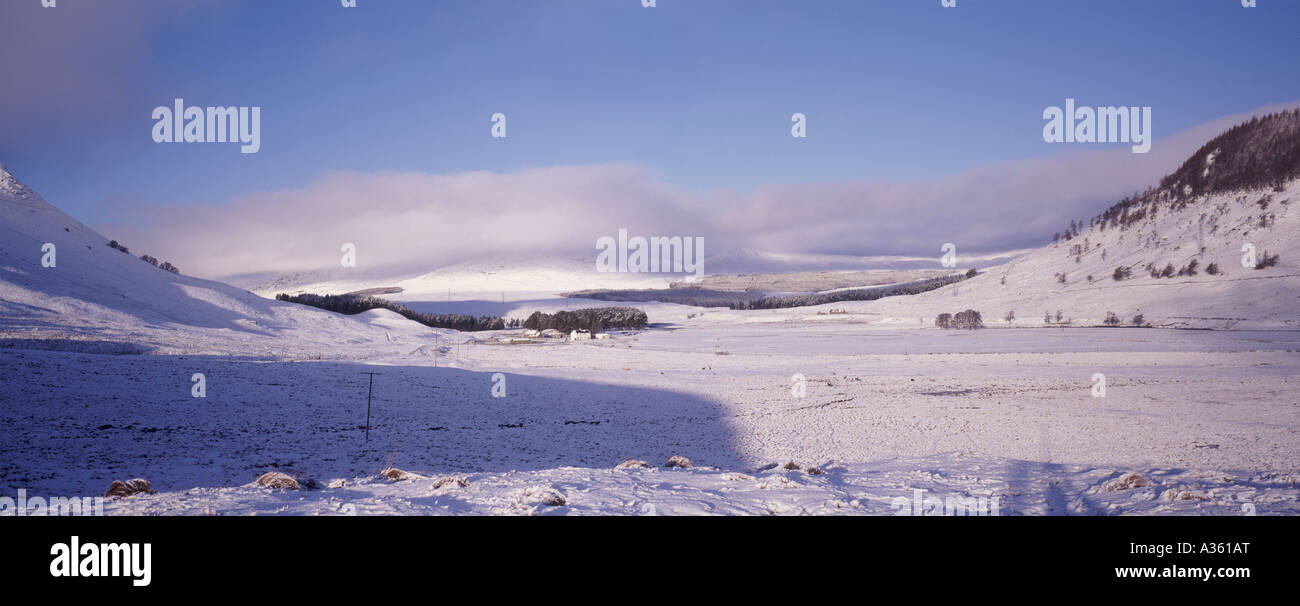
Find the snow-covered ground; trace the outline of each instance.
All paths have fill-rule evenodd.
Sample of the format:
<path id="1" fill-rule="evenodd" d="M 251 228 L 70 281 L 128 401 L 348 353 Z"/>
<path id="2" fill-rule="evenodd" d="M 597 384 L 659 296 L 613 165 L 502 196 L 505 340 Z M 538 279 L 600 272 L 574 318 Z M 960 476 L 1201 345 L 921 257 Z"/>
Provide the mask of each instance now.
<path id="1" fill-rule="evenodd" d="M 887 513 L 891 499 L 919 488 L 939 497 L 999 496 L 1002 513 L 1220 513 L 1238 511 L 1246 501 L 1260 513 L 1300 513 L 1300 404 L 1296 402 L 1300 334 L 1117 329 L 1002 330 L 967 333 L 831 330 L 816 324 L 783 327 L 781 338 L 755 325 L 626 334 L 601 342 L 516 345 L 454 344 L 435 361 L 416 341 L 366 364 L 337 360 L 254 360 L 209 356 L 115 355 L 38 351 L 0 351 L 0 374 L 11 384 L 1 425 L 19 446 L 0 461 L 3 492 L 97 494 L 113 479 L 148 478 L 162 494 L 110 502 L 109 511 L 186 513 L 331 512 L 344 502 L 363 512 L 522 512 L 530 509 L 522 492 L 539 485 L 565 494 L 569 513 L 637 513 L 648 504 L 661 513 L 734 512 Z M 273 469 L 325 487 L 292 495 L 242 486 Z M 462 476 L 470 486 L 432 490 L 432 479 L 391 483 L 377 474 L 389 465 L 431 478 Z M 674 454 L 691 458 L 696 470 L 614 470 L 622 459 L 641 459 L 659 468 Z M 1131 471 L 1153 482 L 1150 487 L 1110 495 L 1098 487 Z M 368 371 L 377 372 L 369 444 L 364 439 Z M 207 398 L 191 398 L 189 377 L 197 371 L 206 374 Z M 1106 398 L 1093 398 L 1094 372 L 1107 375 Z M 790 462 L 825 474 L 759 468 Z M 806 376 L 805 398 L 791 392 L 795 372 Z M 494 373 L 503 373 L 506 397 L 493 398 Z"/>
<path id="2" fill-rule="evenodd" d="M 1150 485 L 1116 490 L 1118 472 L 1114 469 L 983 458 L 950 453 L 930 457 L 859 464 L 830 464 L 816 474 L 783 466 L 739 473 L 717 469 L 601 469 L 566 467 L 537 471 L 468 474 L 394 481 L 376 476 L 340 482 L 318 491 L 270 490 L 256 487 L 202 488 L 114 500 L 104 506 L 107 514 L 224 515 L 290 514 L 305 515 L 859 515 L 1079 515 L 1162 514 L 1230 515 L 1295 514 L 1295 477 L 1265 473 L 1250 476 L 1163 468 L 1143 472 Z M 447 481 L 443 478 L 464 480 L 464 485 Z"/>
<path id="3" fill-rule="evenodd" d="M 1104 269 L 1117 263 L 1182 261 L 1138 229 L 1093 237 L 1109 250 L 1106 262 L 1049 246 L 965 282 L 920 295 L 806 308 L 742 312 L 645 303 L 653 328 L 600 341 L 505 344 L 512 332 L 467 333 L 430 329 L 380 309 L 349 317 L 263 298 L 224 284 L 167 273 L 105 245 L 107 241 L 0 173 L 0 495 L 100 495 L 114 479 L 148 478 L 158 493 L 108 500 L 107 513 L 218 514 L 546 513 L 550 514 L 895 513 L 901 499 L 998 499 L 999 514 L 1300 514 L 1300 332 L 1296 332 L 1295 221 L 1296 184 L 1274 198 L 1275 224 L 1261 231 L 1244 227 L 1251 199 L 1217 214 L 1222 226 L 1200 244 L 1228 275 L 1158 280 L 1143 276 L 1116 283 Z M 1278 267 L 1246 271 L 1226 256 L 1244 236 L 1283 256 Z M 1083 328 L 1112 311 L 1128 317 L 1140 309 L 1149 323 L 1252 330 L 1191 331 L 1162 328 Z M 550 290 L 525 282 L 505 304 L 522 310 L 574 308 Z M 932 328 L 936 313 L 980 309 L 992 330 L 958 332 Z M 298 491 L 249 486 L 265 471 L 285 472 L 311 488 Z M 464 297 L 488 314 L 506 289 L 489 280 Z M 1056 282 L 1052 275 L 1068 265 L 1105 279 Z M 1043 328 L 1041 313 L 1062 308 L 1076 326 Z M 1151 232 L 1187 234 L 1170 212 L 1151 225 Z M 367 372 L 376 372 L 368 443 L 365 439 Z M 41 267 L 42 244 L 57 244 L 57 267 Z M 426 278 L 412 296 L 437 294 L 440 281 Z M 193 374 L 205 376 L 206 398 L 191 397 Z M 389 466 L 415 475 L 397 482 L 378 475 Z M 664 466 L 674 454 L 691 459 L 691 470 Z M 614 469 L 625 458 L 647 461 L 649 468 Z M 1094 397 L 1099 374 L 1104 375 L 1106 397 Z M 1017 310 L 1015 322 L 1002 322 L 1004 308 Z M 504 377 L 505 397 L 492 397 Z"/>

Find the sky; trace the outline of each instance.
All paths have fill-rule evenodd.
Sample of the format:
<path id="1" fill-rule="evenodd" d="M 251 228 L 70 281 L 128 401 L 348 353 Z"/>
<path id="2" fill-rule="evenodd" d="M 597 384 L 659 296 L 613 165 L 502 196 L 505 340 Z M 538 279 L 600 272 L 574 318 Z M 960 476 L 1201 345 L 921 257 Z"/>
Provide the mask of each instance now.
<path id="1" fill-rule="evenodd" d="M 962 0 L 952 9 L 935 0 L 659 0 L 649 9 L 638 0 L 474 1 L 358 0 L 354 9 L 333 0 L 58 0 L 52 9 L 35 0 L 0 0 L 0 162 L 54 205 L 100 231 L 213 278 L 251 267 L 290 272 L 336 258 L 340 242 L 356 242 L 382 265 L 447 263 L 483 251 L 580 249 L 623 226 L 645 235 L 703 235 L 711 248 L 850 254 L 936 254 L 943 241 L 985 253 L 1040 244 L 1074 218 L 1086 218 L 1126 193 L 1147 187 L 1234 119 L 1300 101 L 1300 0 L 1262 0 L 1246 9 L 1236 0 Z M 1068 145 L 1043 142 L 1043 110 L 1068 98 L 1082 105 L 1150 106 L 1155 141 L 1150 154 L 1133 155 L 1125 144 Z M 237 144 L 155 144 L 151 111 L 178 98 L 189 104 L 261 107 L 261 149 L 242 155 Z M 791 137 L 791 114 L 807 116 L 807 138 Z M 506 115 L 507 137 L 492 138 L 492 114 Z"/>

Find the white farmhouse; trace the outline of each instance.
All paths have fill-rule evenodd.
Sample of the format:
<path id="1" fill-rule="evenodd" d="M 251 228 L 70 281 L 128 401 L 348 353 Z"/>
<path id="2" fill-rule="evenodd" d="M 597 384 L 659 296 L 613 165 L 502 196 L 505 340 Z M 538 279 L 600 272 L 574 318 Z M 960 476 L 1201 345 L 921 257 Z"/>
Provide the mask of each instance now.
<path id="1" fill-rule="evenodd" d="M 571 332 L 569 336 L 570 341 L 591 340 L 591 335 L 590 331 L 583 329 L 578 329 Z"/>

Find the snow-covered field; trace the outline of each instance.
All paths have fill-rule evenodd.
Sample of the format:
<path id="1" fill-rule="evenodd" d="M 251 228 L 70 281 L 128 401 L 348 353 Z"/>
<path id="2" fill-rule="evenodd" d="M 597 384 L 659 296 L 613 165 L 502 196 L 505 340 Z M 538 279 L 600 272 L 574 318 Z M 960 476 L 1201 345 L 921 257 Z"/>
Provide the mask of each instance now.
<path id="1" fill-rule="evenodd" d="M 430 329 L 380 309 L 349 317 L 267 299 L 224 284 L 165 272 L 121 251 L 0 172 L 0 495 L 100 495 L 112 480 L 149 479 L 157 493 L 108 500 L 108 514 L 223 514 L 544 513 L 549 514 L 842 513 L 893 514 L 918 498 L 998 505 L 997 514 L 1300 514 L 1300 334 L 1296 327 L 1296 243 L 1295 184 L 1275 198 L 1276 225 L 1248 234 L 1250 200 L 1217 213 L 1241 223 L 1197 245 L 1223 266 L 1241 236 L 1283 255 L 1279 267 L 1192 278 L 1052 282 L 1053 269 L 1068 264 L 1100 272 L 1114 263 L 1160 262 L 1172 248 L 1136 231 L 1100 236 L 1110 259 L 1074 258 L 1052 245 L 956 285 L 919 295 L 805 308 L 745 312 L 648 303 L 652 328 L 599 341 L 505 344 L 513 332 L 467 333 Z M 578 306 L 522 276 L 513 292 L 490 279 L 450 303 L 549 311 Z M 1141 311 L 1152 325 L 1247 329 L 1204 331 L 1158 328 L 1084 328 L 1111 310 L 1126 316 Z M 936 312 L 983 309 L 989 330 L 945 331 L 931 327 Z M 268 470 L 295 476 L 305 490 L 262 489 L 249 484 Z M 1074 327 L 1044 326 L 1040 312 L 1063 308 Z M 413 305 L 437 292 L 437 278 L 408 289 Z M 1161 233 L 1190 233 L 1171 212 L 1157 219 Z M 367 372 L 378 372 L 366 442 Z M 42 244 L 58 245 L 57 267 L 41 267 Z M 206 398 L 191 397 L 193 374 L 204 374 Z M 390 466 L 413 474 L 400 481 L 378 475 Z M 673 455 L 691 459 L 690 470 L 665 466 Z M 625 459 L 646 461 L 647 468 L 615 469 Z M 1105 397 L 1096 397 L 1097 374 L 1104 375 Z M 1014 305 L 1017 321 L 999 319 Z"/>
<path id="2" fill-rule="evenodd" d="M 428 352 L 385 355 L 364 364 L 334 360 L 253 360 L 214 356 L 114 355 L 21 350 L 0 351 L 0 373 L 9 385 L 1 424 L 14 445 L 0 462 L 1 491 L 59 495 L 99 493 L 114 479 L 147 478 L 160 493 L 110 501 L 109 513 L 521 513 L 892 513 L 892 501 L 921 489 L 936 497 L 999 497 L 1001 515 L 1053 513 L 1240 513 L 1245 502 L 1259 513 L 1300 513 L 1300 404 L 1296 402 L 1300 333 L 1240 333 L 1143 329 L 1016 329 L 963 333 L 884 331 L 805 324 L 771 329 L 750 325 L 656 330 L 601 342 L 516 345 L 453 343 L 435 362 Z M 242 486 L 275 469 L 322 488 L 288 492 Z M 564 494 L 566 507 L 537 506 L 525 493 L 540 486 Z M 1116 492 L 1100 489 L 1129 471 L 1141 474 L 1153 485 Z M 377 372 L 369 444 L 364 441 L 367 371 Z M 427 478 L 392 482 L 377 475 L 391 465 Z M 196 371 L 207 375 L 207 398 L 191 398 L 189 378 Z M 662 468 L 673 454 L 690 458 L 695 470 Z M 1107 375 L 1106 397 L 1092 397 L 1093 372 Z M 434 477 L 462 477 L 469 485 L 432 488 Z M 504 374 L 507 397 L 492 398 L 493 373 Z M 658 469 L 613 469 L 627 458 L 643 460 Z M 806 376 L 806 397 L 791 393 L 795 372 Z M 794 461 L 800 471 L 765 467 Z"/>

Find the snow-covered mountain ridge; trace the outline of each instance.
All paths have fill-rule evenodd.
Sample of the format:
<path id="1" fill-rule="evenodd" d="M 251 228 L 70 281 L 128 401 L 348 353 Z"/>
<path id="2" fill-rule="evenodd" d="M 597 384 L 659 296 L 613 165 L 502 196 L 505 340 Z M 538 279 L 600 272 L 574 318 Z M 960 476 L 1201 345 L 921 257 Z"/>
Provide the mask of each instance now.
<path id="1" fill-rule="evenodd" d="M 388 343 L 393 331 L 406 331 L 406 322 L 397 323 L 395 328 L 381 328 L 370 324 L 383 313 L 352 318 L 268 299 L 223 283 L 167 272 L 137 257 L 137 252 L 109 246 L 110 240 L 52 206 L 0 166 L 0 312 L 0 346 L 41 349 L 53 343 L 62 349 L 109 352 L 131 352 L 156 349 L 169 352 L 262 354 L 279 350 L 278 337 L 294 337 L 284 348 L 370 341 Z M 411 333 L 433 334 L 412 323 Z"/>
<path id="2" fill-rule="evenodd" d="M 1112 312 L 1123 326 L 1140 323 L 1160 327 L 1227 329 L 1242 328 L 1293 329 L 1300 326 L 1300 210 L 1300 110 L 1275 114 L 1235 127 L 1210 141 L 1159 186 L 1127 198 L 1089 220 L 1075 222 L 1053 242 L 966 281 L 919 295 L 846 305 L 851 310 L 879 315 L 884 325 L 912 326 L 930 325 L 937 314 L 970 308 L 981 312 L 986 326 L 1102 325 Z M 958 267 L 966 267 L 959 255 Z"/>

